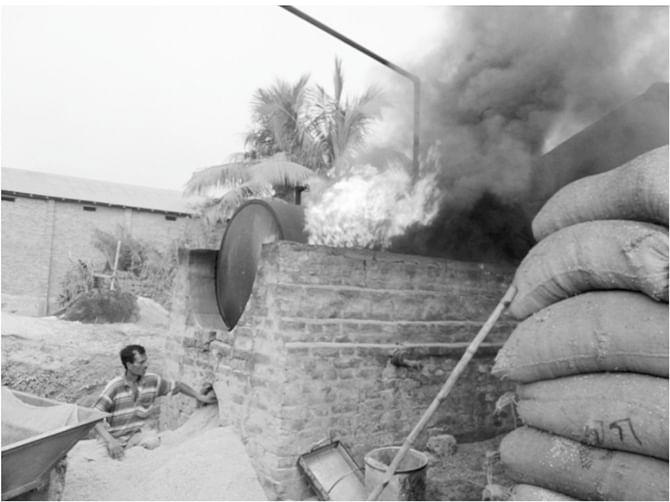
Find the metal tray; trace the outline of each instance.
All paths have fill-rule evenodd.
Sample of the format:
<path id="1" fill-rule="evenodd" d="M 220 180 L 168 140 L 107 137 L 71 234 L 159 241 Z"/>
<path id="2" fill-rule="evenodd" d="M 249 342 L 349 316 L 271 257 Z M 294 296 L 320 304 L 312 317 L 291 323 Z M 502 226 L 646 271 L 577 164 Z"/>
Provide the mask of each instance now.
<path id="1" fill-rule="evenodd" d="M 367 496 L 362 469 L 358 466 L 344 446 L 338 440 L 316 448 L 306 454 L 300 456 L 298 462 L 299 467 L 320 499 L 321 500 L 350 501 L 357 501 L 366 500 Z"/>

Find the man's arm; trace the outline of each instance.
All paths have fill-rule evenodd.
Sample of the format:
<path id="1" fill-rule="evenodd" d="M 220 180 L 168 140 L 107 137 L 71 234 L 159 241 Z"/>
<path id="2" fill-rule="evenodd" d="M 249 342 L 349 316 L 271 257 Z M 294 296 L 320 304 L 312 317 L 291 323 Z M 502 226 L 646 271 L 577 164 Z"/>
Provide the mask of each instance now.
<path id="1" fill-rule="evenodd" d="M 217 402 L 217 399 L 213 391 L 209 392 L 205 394 L 198 392 L 190 386 L 184 382 L 176 381 L 174 393 L 181 393 L 186 395 L 195 399 L 201 403 L 206 404 L 212 404 Z"/>
<path id="2" fill-rule="evenodd" d="M 123 448 L 120 442 L 112 436 L 106 428 L 103 422 L 97 422 L 94 427 L 96 431 L 106 443 L 107 449 L 110 456 L 114 459 L 121 459 L 124 453 Z"/>
<path id="3" fill-rule="evenodd" d="M 107 428 L 107 424 L 106 419 L 95 424 L 94 428 L 105 443 L 108 453 L 111 458 L 120 460 L 124 455 L 123 445 L 115 438 L 110 433 Z M 94 406 L 95 409 L 103 413 L 112 413 L 114 405 L 113 394 L 113 385 L 114 381 L 112 381 L 104 388 Z"/>

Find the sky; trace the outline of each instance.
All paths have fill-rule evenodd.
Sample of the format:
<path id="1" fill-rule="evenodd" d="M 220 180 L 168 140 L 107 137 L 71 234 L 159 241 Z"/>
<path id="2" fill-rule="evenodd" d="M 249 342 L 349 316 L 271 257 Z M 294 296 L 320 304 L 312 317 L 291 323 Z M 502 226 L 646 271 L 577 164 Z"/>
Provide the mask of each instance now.
<path id="1" fill-rule="evenodd" d="M 1 166 L 181 191 L 195 170 L 223 163 L 230 155 L 243 150 L 243 137 L 250 124 L 250 102 L 255 89 L 270 86 L 279 78 L 293 82 L 307 72 L 313 81 L 330 89 L 335 56 L 342 60 L 346 88 L 352 95 L 370 86 L 407 86 L 407 107 L 411 106 L 411 86 L 403 77 L 287 11 L 275 5 L 228 6 L 2 6 Z M 301 7 L 299 9 L 400 67 L 428 50 L 445 29 L 445 6 L 321 6 Z"/>

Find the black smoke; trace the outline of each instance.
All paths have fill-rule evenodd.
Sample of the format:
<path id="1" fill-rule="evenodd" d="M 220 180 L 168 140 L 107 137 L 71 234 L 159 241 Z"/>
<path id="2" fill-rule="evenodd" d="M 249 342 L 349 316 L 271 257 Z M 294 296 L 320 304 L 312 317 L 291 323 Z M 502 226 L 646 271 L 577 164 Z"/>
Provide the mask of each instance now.
<path id="1" fill-rule="evenodd" d="M 393 239 L 389 250 L 393 252 L 462 260 L 515 265 L 525 256 L 534 243 L 529 221 L 522 205 L 504 200 L 489 191 L 484 191 L 471 206 L 457 206 L 444 203 L 432 224 L 427 226 L 415 224 L 402 235 Z"/>
<path id="2" fill-rule="evenodd" d="M 421 139 L 423 150 L 431 148 L 439 159 L 437 184 L 441 194 L 441 209 L 429 227 L 412 227 L 393 247 L 409 252 L 483 261 L 515 262 L 529 247 L 529 217 L 523 213 L 533 161 L 549 149 L 644 91 L 656 81 L 668 81 L 668 8 L 664 6 L 638 7 L 595 6 L 538 6 L 488 7 L 449 7 L 444 10 L 445 29 L 444 38 L 432 52 L 405 66 L 422 80 Z M 409 103 L 398 116 L 388 118 L 399 122 L 387 144 L 397 145 L 407 141 L 413 126 L 412 108 Z M 407 102 L 407 88 L 399 89 L 395 103 Z"/>

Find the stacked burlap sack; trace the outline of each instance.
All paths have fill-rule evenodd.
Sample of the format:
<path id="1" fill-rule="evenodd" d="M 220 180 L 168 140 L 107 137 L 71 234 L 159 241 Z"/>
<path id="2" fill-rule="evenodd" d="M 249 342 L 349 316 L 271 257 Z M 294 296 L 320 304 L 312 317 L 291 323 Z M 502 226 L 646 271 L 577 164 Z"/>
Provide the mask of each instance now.
<path id="1" fill-rule="evenodd" d="M 497 356 L 493 370 L 496 376 L 518 382 L 515 398 L 516 408 L 523 425 L 506 435 L 500 446 L 500 458 L 509 477 L 519 484 L 512 488 L 509 498 L 519 500 L 668 500 L 668 146 L 648 152 L 613 170 L 577 180 L 558 191 L 537 214 L 532 224 L 537 243 L 518 267 L 514 281 L 518 291 L 508 309 L 520 322 Z"/>

